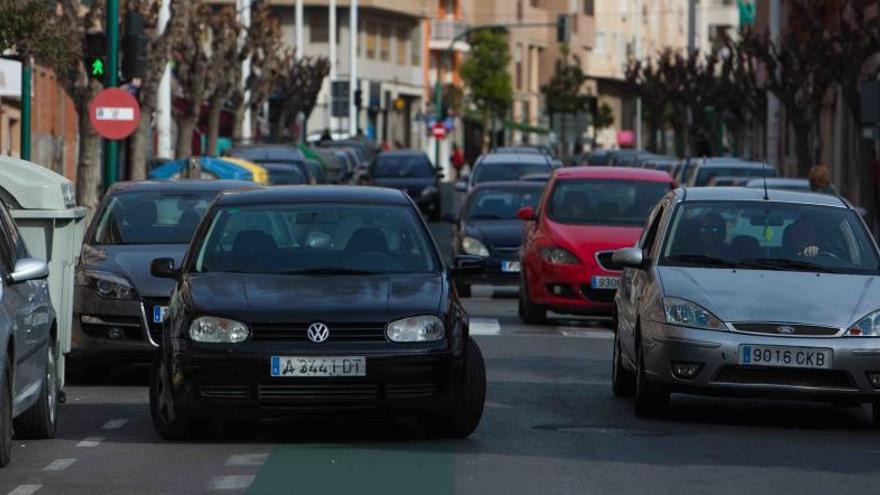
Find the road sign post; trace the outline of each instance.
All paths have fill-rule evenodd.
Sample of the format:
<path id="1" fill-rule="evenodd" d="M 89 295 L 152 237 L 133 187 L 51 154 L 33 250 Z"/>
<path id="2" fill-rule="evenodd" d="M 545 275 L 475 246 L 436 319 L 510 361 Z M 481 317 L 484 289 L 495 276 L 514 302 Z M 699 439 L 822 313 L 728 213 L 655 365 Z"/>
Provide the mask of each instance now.
<path id="1" fill-rule="evenodd" d="M 106 87 L 111 88 L 118 86 L 118 61 L 119 39 L 119 0 L 107 0 L 107 14 L 105 24 L 107 28 L 107 40 L 108 44 L 106 68 Z M 118 143 L 114 140 L 106 139 L 104 146 L 104 192 L 118 180 Z M 89 117 L 94 118 L 94 112 Z"/>
<path id="2" fill-rule="evenodd" d="M 21 102 L 21 151 L 20 155 L 23 160 L 30 161 L 31 151 L 32 103 L 31 101 L 32 85 L 32 62 L 29 56 L 22 60 Z"/>

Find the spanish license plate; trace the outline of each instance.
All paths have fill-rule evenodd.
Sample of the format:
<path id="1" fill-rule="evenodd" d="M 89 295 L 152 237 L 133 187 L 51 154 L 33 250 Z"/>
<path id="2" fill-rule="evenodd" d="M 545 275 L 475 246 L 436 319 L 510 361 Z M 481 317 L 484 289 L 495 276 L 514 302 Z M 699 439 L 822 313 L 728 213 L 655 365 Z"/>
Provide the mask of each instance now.
<path id="1" fill-rule="evenodd" d="M 503 261 L 501 266 L 502 272 L 509 273 L 517 273 L 521 271 L 521 261 Z"/>
<path id="2" fill-rule="evenodd" d="M 593 276 L 591 280 L 591 289 L 604 289 L 615 290 L 619 288 L 620 284 L 620 277 Z"/>
<path id="3" fill-rule="evenodd" d="M 162 323 L 164 320 L 167 313 L 168 307 L 166 306 L 153 306 L 153 323 Z"/>
<path id="4" fill-rule="evenodd" d="M 786 347 L 754 345 L 740 345 L 739 364 L 747 366 L 760 366 L 829 369 L 832 365 L 832 349 L 819 348 Z"/>
<path id="5" fill-rule="evenodd" d="M 366 375 L 366 357 L 340 356 L 329 357 L 313 356 L 273 356 L 270 361 L 270 369 L 272 377 L 361 377 Z"/>

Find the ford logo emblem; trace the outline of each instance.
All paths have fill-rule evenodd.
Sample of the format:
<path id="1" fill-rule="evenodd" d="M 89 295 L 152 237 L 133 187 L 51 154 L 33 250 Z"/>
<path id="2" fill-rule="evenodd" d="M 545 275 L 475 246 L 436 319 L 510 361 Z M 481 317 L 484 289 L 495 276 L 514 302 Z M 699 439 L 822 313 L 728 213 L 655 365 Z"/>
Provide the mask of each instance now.
<path id="1" fill-rule="evenodd" d="M 308 339 L 315 343 L 321 343 L 325 341 L 329 338 L 329 329 L 326 324 L 318 322 L 311 324 L 308 328 L 307 333 Z"/>
<path id="2" fill-rule="evenodd" d="M 790 326 L 780 326 L 776 328 L 777 332 L 777 333 L 785 335 L 792 335 L 796 333 L 796 329 Z"/>

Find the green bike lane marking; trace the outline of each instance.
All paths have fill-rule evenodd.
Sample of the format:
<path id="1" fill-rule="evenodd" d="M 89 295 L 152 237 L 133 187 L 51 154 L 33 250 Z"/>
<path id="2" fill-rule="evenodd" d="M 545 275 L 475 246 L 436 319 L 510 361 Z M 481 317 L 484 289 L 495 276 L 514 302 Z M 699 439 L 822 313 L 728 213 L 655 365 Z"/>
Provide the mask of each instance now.
<path id="1" fill-rule="evenodd" d="M 450 495 L 454 493 L 455 471 L 455 448 L 452 442 L 414 442 L 407 442 L 287 445 L 275 447 L 267 461 L 262 466 L 248 491 L 250 495 L 289 493 L 381 493 L 385 495 Z"/>

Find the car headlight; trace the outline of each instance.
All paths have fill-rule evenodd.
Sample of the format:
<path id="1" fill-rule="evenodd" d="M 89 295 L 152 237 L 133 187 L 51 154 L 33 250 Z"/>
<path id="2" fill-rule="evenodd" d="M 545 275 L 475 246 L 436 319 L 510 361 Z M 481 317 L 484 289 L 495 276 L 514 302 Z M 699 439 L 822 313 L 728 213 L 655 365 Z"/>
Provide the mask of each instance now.
<path id="1" fill-rule="evenodd" d="M 727 331 L 726 325 L 712 313 L 701 306 L 686 300 L 672 297 L 665 297 L 663 301 L 665 317 L 668 324 L 701 329 Z"/>
<path id="2" fill-rule="evenodd" d="M 136 296 L 136 292 L 129 282 L 123 278 L 110 273 L 93 271 L 83 271 L 81 274 L 81 283 L 88 286 L 101 297 L 108 299 L 123 300 L 134 299 Z"/>
<path id="3" fill-rule="evenodd" d="M 570 252 L 561 248 L 553 247 L 542 249 L 540 252 L 542 257 L 549 263 L 557 265 L 576 265 L 581 263 L 576 256 Z"/>
<path id="4" fill-rule="evenodd" d="M 196 342 L 209 343 L 239 343 L 244 341 L 249 337 L 250 333 L 249 328 L 244 324 L 237 321 L 215 317 L 201 317 L 194 320 L 191 325 L 189 331 L 190 338 Z"/>
<path id="5" fill-rule="evenodd" d="M 72 208 L 76 206 L 75 195 L 75 191 L 72 183 L 66 181 L 61 183 L 61 191 L 64 204 L 66 208 Z"/>
<path id="6" fill-rule="evenodd" d="M 845 336 L 858 337 L 880 337 L 880 310 L 868 314 L 850 327 L 845 334 Z"/>
<path id="7" fill-rule="evenodd" d="M 394 321 L 387 326 L 386 333 L 389 339 L 394 342 L 424 342 L 439 341 L 444 337 L 445 331 L 443 322 L 437 316 L 418 316 Z"/>
<path id="8" fill-rule="evenodd" d="M 462 249 L 466 254 L 484 257 L 488 257 L 490 254 L 488 250 L 484 244 L 480 241 L 474 238 L 470 237 L 464 237 L 462 241 Z"/>
<path id="9" fill-rule="evenodd" d="M 428 186 L 421 191 L 421 196 L 425 197 L 433 195 L 437 193 L 438 191 L 437 187 L 432 186 Z"/>

